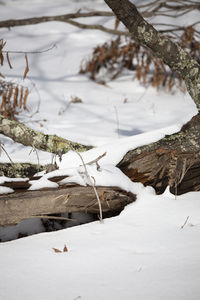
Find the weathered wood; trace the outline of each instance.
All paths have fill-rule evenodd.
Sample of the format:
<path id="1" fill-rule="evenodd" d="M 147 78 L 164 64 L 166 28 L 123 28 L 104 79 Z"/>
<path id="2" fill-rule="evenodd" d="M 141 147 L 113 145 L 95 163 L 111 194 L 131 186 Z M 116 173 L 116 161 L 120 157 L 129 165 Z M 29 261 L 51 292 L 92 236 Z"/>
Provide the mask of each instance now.
<path id="1" fill-rule="evenodd" d="M 59 213 L 82 212 L 98 214 L 99 210 L 98 203 L 93 190 L 91 187 L 75 186 L 67 186 L 57 189 L 19 192 L 7 195 L 0 195 L 0 226 L 5 226 L 19 223 L 22 220 L 38 215 L 55 214 Z M 97 189 L 101 202 L 103 213 L 121 211 L 127 204 L 132 203 L 136 199 L 135 195 L 116 188 L 106 187 L 98 187 Z"/>
<path id="2" fill-rule="evenodd" d="M 200 189 L 200 114 L 194 117 L 185 125 L 183 127 L 180 132 L 164 138 L 155 143 L 150 144 L 130 151 L 126 154 L 118 166 L 132 181 L 138 181 L 144 184 L 153 186 L 159 194 L 163 192 L 168 185 L 170 186 L 173 193 L 181 194 L 187 192 Z"/>

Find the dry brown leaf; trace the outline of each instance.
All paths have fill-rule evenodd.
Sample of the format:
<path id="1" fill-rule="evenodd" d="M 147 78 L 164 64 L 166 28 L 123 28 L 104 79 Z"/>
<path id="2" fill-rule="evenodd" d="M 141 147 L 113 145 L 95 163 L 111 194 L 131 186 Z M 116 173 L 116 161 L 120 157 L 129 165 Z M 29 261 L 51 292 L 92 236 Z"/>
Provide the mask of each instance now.
<path id="1" fill-rule="evenodd" d="M 70 102 L 74 104 L 77 103 L 81 103 L 84 101 L 82 99 L 76 96 L 75 97 L 71 96 L 71 101 Z"/>
<path id="2" fill-rule="evenodd" d="M 4 91 L 2 97 L 1 110 L 6 110 L 6 95 Z"/>
<path id="3" fill-rule="evenodd" d="M 12 66 L 10 61 L 9 54 L 10 53 L 6 52 L 6 56 L 8 64 L 10 68 L 11 70 L 12 68 Z"/>
<path id="4" fill-rule="evenodd" d="M 16 87 L 14 93 L 14 106 L 16 107 L 18 103 L 18 98 L 19 90 L 17 86 Z"/>
<path id="5" fill-rule="evenodd" d="M 26 66 L 25 69 L 23 79 L 25 79 L 26 78 L 27 74 L 29 71 L 28 58 L 26 53 L 25 55 Z"/>
<path id="6" fill-rule="evenodd" d="M 21 108 L 22 106 L 23 92 L 23 88 L 24 90 L 23 85 L 20 90 L 20 95 L 18 104 L 18 108 Z"/>
<path id="7" fill-rule="evenodd" d="M 0 60 L 1 66 L 3 66 L 4 58 L 3 54 L 4 53 L 0 52 Z"/>
<path id="8" fill-rule="evenodd" d="M 51 248 L 53 249 L 55 253 L 61 253 L 62 251 L 56 248 Z"/>
<path id="9" fill-rule="evenodd" d="M 10 101 L 11 97 L 13 93 L 13 87 L 11 86 L 10 85 L 7 98 L 10 103 Z M 14 106 L 15 106 L 15 105 L 14 104 Z"/>
<path id="10" fill-rule="evenodd" d="M 24 101 L 23 106 L 24 110 L 27 110 L 26 103 L 27 103 L 27 99 L 29 94 L 29 90 L 27 89 L 26 89 L 24 97 Z"/>
<path id="11" fill-rule="evenodd" d="M 64 245 L 63 252 L 68 252 L 68 250 L 66 246 L 67 245 Z"/>
<path id="12" fill-rule="evenodd" d="M 115 18 L 115 27 L 114 25 L 115 31 L 118 27 L 120 22 L 118 18 Z"/>

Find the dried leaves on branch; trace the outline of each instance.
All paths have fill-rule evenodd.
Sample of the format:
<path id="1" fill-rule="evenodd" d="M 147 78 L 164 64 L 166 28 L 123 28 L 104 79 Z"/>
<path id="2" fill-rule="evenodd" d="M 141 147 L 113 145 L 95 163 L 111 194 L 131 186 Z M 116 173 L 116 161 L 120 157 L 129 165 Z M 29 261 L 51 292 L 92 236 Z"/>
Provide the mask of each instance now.
<path id="1" fill-rule="evenodd" d="M 159 88 L 167 88 L 170 92 L 174 85 L 184 91 L 185 89 L 182 78 L 177 75 L 166 66 L 161 59 L 155 57 L 151 51 L 143 47 L 129 37 L 125 38 L 119 37 L 95 48 L 90 58 L 83 61 L 80 69 L 80 73 L 88 73 L 91 79 L 101 83 L 106 81 L 104 80 L 112 80 L 119 76 L 124 70 L 134 71 L 134 78 L 137 78 L 141 82 L 146 85 L 150 84 L 154 87 Z M 188 50 L 193 58 L 200 62 L 200 41 L 197 40 L 195 34 L 195 29 L 190 26 L 185 28 L 181 36 L 176 40 L 181 47 L 188 49 Z"/>
<path id="2" fill-rule="evenodd" d="M 47 16 L 13 20 L 0 21 L 0 27 L 5 27 L 22 26 L 47 22 L 56 21 L 65 22 L 83 29 L 100 30 L 119 37 L 117 39 L 106 43 L 95 48 L 92 55 L 91 59 L 84 61 L 80 69 L 80 73 L 89 73 L 91 79 L 101 83 L 105 81 L 99 74 L 107 75 L 108 80 L 114 79 L 121 74 L 123 70 L 127 70 L 136 71 L 134 78 L 136 78 L 146 85 L 149 84 L 157 88 L 164 87 L 167 91 L 172 89 L 173 86 L 178 86 L 183 92 L 185 90 L 182 79 L 167 68 L 160 59 L 154 57 L 152 53 L 148 50 L 143 48 L 131 40 L 129 32 L 120 26 L 119 20 L 115 19 L 114 28 L 109 28 L 105 26 L 101 25 L 97 22 L 93 24 L 82 23 L 78 21 L 74 21 L 74 19 L 95 17 L 98 18 L 104 17 L 113 18 L 113 12 L 105 11 L 95 11 L 88 8 L 86 11 L 82 10 L 72 13 L 54 16 Z M 137 7 L 143 17 L 147 19 L 157 16 L 177 18 L 187 14 L 195 10 L 200 10 L 200 2 L 191 0 L 189 1 L 182 0 L 178 1 L 172 0 L 167 1 L 161 0 L 157 0 L 138 5 Z M 194 23 L 187 27 L 176 25 L 163 23 L 151 24 L 157 27 L 158 31 L 166 34 L 183 48 L 187 48 L 192 56 L 198 61 L 200 61 L 200 32 L 198 28 L 200 21 Z M 4 101 L 1 110 L 4 115 L 9 111 L 13 111 L 11 115 L 15 115 L 16 107 L 26 109 L 26 104 L 19 102 L 17 106 L 13 102 L 8 100 L 7 106 Z M 13 89 L 9 88 L 4 98 L 8 97 Z M 126 41 L 118 36 L 120 36 L 126 36 Z M 26 98 L 28 91 L 23 96 Z M 26 67 L 25 74 L 28 69 Z M 103 70 L 107 72 L 99 72 Z M 7 60 L 9 62 L 9 56 Z"/>
<path id="3" fill-rule="evenodd" d="M 6 79 L 4 75 L 0 72 L 0 95 L 1 99 L 0 110 L 0 114 L 7 117 L 11 119 L 16 119 L 16 115 L 18 114 L 20 110 L 27 110 L 27 101 L 29 93 L 29 92 L 28 88 L 23 85 L 17 83 L 11 82 L 12 81 Z M 2 40 L 0 40 L 0 55 L 1 67 L 3 66 L 6 61 L 10 69 L 12 69 L 13 68 L 11 62 L 9 54 L 9 51 L 5 52 L 3 49 L 6 43 Z M 26 54 L 25 56 L 25 60 L 26 64 L 23 79 L 25 79 L 27 74 L 29 70 L 28 65 L 28 59 Z"/>

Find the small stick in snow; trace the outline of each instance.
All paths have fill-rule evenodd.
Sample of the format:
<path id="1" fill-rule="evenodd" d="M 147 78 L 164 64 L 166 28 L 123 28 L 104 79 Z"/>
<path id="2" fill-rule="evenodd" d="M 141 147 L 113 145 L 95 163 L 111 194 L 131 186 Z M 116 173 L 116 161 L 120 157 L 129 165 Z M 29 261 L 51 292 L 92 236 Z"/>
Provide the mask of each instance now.
<path id="1" fill-rule="evenodd" d="M 184 223 L 181 227 L 182 230 L 186 224 L 187 224 L 189 217 L 188 215 Z"/>
<path id="2" fill-rule="evenodd" d="M 94 191 L 98 202 L 100 215 L 99 216 L 100 221 L 102 224 L 103 220 L 102 211 L 101 202 L 99 198 L 95 184 L 95 180 L 94 177 L 92 177 L 94 182 L 92 182 L 91 178 L 87 170 L 86 164 L 85 163 L 80 153 L 71 146 L 71 147 L 73 150 L 74 151 L 75 151 L 80 158 L 82 162 L 85 172 L 86 177 L 87 175 L 88 180 Z"/>
<path id="3" fill-rule="evenodd" d="M 93 165 L 91 164 L 96 163 L 97 169 L 98 170 L 100 170 L 100 165 L 98 163 L 99 160 L 104 157 L 107 153 L 106 152 L 104 153 L 103 154 L 99 156 L 95 159 L 85 164 L 88 165 Z"/>

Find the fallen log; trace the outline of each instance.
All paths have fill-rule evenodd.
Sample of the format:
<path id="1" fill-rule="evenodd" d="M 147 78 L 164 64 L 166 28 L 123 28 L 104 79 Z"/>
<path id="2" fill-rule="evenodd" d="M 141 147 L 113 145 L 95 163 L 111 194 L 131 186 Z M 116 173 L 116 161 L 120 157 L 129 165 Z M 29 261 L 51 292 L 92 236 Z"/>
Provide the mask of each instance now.
<path id="1" fill-rule="evenodd" d="M 19 223 L 21 220 L 30 218 L 35 216 L 62 213 L 81 212 L 97 214 L 99 213 L 99 208 L 97 200 L 93 190 L 90 186 L 85 187 L 76 185 L 74 186 L 64 186 L 57 189 L 48 189 L 36 191 L 25 191 L 21 192 L 18 190 L 17 192 L 7 195 L 0 195 L 0 226 L 4 226 L 13 225 Z M 100 199 L 103 213 L 114 213 L 122 211 L 126 205 L 136 200 L 136 195 L 129 193 L 118 188 L 106 187 L 97 187 L 97 191 Z"/>
<path id="2" fill-rule="evenodd" d="M 192 118 L 189 122 L 182 127 L 181 131 L 170 136 L 166 136 L 157 142 L 137 148 L 128 152 L 117 166 L 134 182 L 141 182 L 145 185 L 150 185 L 155 188 L 156 192 L 159 194 L 163 193 L 167 186 L 170 186 L 170 191 L 174 194 L 182 194 L 187 192 L 200 190 L 200 134 L 199 136 L 200 128 L 200 113 Z"/>

